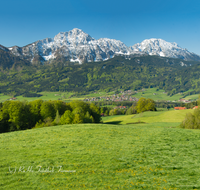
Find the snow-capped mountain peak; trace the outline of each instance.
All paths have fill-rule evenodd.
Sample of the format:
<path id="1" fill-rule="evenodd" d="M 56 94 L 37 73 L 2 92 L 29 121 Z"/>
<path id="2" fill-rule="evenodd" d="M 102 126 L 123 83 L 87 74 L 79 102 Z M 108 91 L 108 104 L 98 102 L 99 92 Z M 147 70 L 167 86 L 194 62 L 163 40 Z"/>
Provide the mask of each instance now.
<path id="1" fill-rule="evenodd" d="M 59 54 L 66 58 L 66 60 L 74 61 L 78 61 L 79 63 L 106 60 L 112 57 L 116 54 L 130 54 L 130 48 L 125 45 L 125 44 L 118 40 L 103 38 L 96 40 L 86 33 L 79 29 L 76 28 L 68 32 L 61 32 L 57 34 L 54 38 L 49 38 L 42 40 L 36 42 L 27 46 L 20 48 L 15 46 L 9 49 L 16 55 L 20 56 L 24 56 L 28 59 L 33 60 L 35 55 L 39 55 L 47 61 L 56 58 Z"/>
<path id="2" fill-rule="evenodd" d="M 156 55 L 165 57 L 178 58 L 186 60 L 193 60 L 197 58 L 199 59 L 200 57 L 193 53 L 191 53 L 186 49 L 181 48 L 177 43 L 173 42 L 166 42 L 166 41 L 161 39 L 151 38 L 152 39 L 147 39 L 143 41 L 140 43 L 138 43 L 131 47 L 132 50 L 138 51 L 149 54 L 150 55 Z"/>
<path id="3" fill-rule="evenodd" d="M 66 32 L 61 32 L 57 34 L 54 38 L 48 38 L 41 40 L 35 42 L 26 46 L 22 47 L 15 46 L 8 49 L 12 52 L 12 53 L 23 58 L 33 61 L 37 59 L 49 61 L 59 56 L 57 55 L 64 57 L 65 59 L 73 62 L 78 61 L 79 63 L 106 60 L 111 58 L 116 55 L 126 55 L 143 54 L 156 55 L 165 57 L 180 58 L 186 60 L 196 60 L 200 61 L 200 56 L 190 52 L 186 49 L 184 49 L 179 46 L 175 42 L 171 43 L 164 40 L 155 38 L 147 39 L 140 43 L 138 43 L 131 47 L 127 47 L 124 43 L 118 40 L 105 38 L 101 38 L 97 40 L 93 38 L 88 34 L 77 28 L 74 28 L 73 30 Z"/>
<path id="4" fill-rule="evenodd" d="M 54 41 L 57 43 L 63 43 L 76 45 L 83 44 L 87 44 L 89 42 L 95 40 L 92 37 L 82 31 L 82 30 L 76 28 L 68 32 L 61 32 L 54 37 Z"/>

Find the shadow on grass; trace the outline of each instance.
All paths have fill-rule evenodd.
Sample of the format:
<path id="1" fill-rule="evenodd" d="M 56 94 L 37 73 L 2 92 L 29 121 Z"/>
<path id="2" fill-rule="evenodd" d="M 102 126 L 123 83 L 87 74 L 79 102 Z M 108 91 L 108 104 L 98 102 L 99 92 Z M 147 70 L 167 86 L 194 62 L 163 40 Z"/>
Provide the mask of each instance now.
<path id="1" fill-rule="evenodd" d="M 123 121 L 112 121 L 108 122 L 103 122 L 103 124 L 111 124 L 118 125 Z M 147 122 L 139 122 L 141 121 L 137 122 L 127 123 L 125 124 L 145 124 Z"/>
<path id="2" fill-rule="evenodd" d="M 112 124 L 117 125 L 121 123 L 123 121 L 112 121 L 110 122 L 103 122 L 103 124 Z"/>
<path id="3" fill-rule="evenodd" d="M 147 122 L 133 122 L 131 123 L 125 123 L 128 124 L 143 124 Z"/>

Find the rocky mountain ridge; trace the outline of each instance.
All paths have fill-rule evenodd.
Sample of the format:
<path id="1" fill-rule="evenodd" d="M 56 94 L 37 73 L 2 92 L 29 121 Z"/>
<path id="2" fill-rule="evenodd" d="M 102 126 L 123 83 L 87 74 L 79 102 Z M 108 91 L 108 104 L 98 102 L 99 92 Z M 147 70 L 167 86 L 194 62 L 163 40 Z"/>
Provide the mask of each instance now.
<path id="1" fill-rule="evenodd" d="M 134 45 L 130 47 L 128 47 L 122 42 L 118 40 L 105 38 L 101 38 L 97 40 L 93 38 L 88 34 L 79 29 L 76 28 L 68 32 L 61 32 L 53 38 L 48 38 L 41 40 L 39 40 L 31 44 L 21 47 L 15 46 L 8 48 L 0 45 L 0 50 L 8 51 L 17 56 L 23 59 L 33 62 L 39 61 L 40 62 L 51 61 L 59 56 L 63 57 L 67 61 L 83 63 L 86 62 L 102 61 L 107 60 L 117 55 L 122 55 L 127 57 L 131 57 L 133 55 L 156 55 L 164 57 L 179 58 L 188 61 L 200 61 L 200 56 L 196 54 L 190 52 L 186 49 L 182 48 L 175 43 L 167 42 L 161 39 L 155 39 L 153 38 Z"/>
<path id="2" fill-rule="evenodd" d="M 147 39 L 140 43 L 138 43 L 131 47 L 132 50 L 141 52 L 145 53 L 149 55 L 155 55 L 164 57 L 177 58 L 182 59 L 188 61 L 194 60 L 195 61 L 199 61 L 199 56 L 195 54 L 190 52 L 186 49 L 181 48 L 177 43 L 173 42 L 174 43 L 166 42 L 165 40 L 152 38 L 153 39 Z"/>

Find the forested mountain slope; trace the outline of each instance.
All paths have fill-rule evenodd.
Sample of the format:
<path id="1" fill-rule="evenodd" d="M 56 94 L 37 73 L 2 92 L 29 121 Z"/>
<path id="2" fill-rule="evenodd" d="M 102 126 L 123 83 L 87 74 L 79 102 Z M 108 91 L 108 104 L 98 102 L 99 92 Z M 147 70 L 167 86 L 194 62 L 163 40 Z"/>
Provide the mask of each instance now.
<path id="1" fill-rule="evenodd" d="M 15 95 L 25 94 L 29 92 L 33 93 L 43 91 L 72 91 L 82 93 L 86 93 L 99 90 L 104 91 L 108 91 L 120 89 L 135 89 L 135 90 L 143 88 L 155 87 L 163 89 L 171 95 L 180 92 L 186 91 L 192 88 L 193 93 L 199 93 L 200 80 L 199 76 L 200 66 L 200 62 L 190 62 L 177 59 L 167 58 L 155 56 L 144 56 L 134 57 L 129 59 L 119 56 L 104 62 L 79 64 L 74 64 L 67 61 L 57 59 L 54 63 L 42 65 L 25 65 L 20 67 L 9 69 L 3 69 L 0 73 L 0 93 L 3 93 Z"/>
<path id="2" fill-rule="evenodd" d="M 14 55 L 10 52 L 4 47 L 0 45 L 0 70 L 3 70 L 13 68 L 17 69 L 18 68 L 22 66 L 25 66 L 30 65 L 30 62 L 20 58 L 19 57 Z"/>

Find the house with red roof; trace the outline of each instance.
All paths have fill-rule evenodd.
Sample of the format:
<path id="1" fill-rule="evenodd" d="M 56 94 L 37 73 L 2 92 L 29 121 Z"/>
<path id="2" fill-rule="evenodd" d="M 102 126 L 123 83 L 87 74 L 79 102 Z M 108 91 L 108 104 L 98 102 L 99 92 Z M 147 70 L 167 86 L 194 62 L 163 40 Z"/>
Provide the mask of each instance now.
<path id="1" fill-rule="evenodd" d="M 188 108 L 185 107 L 174 107 L 174 110 L 184 110 Z"/>

